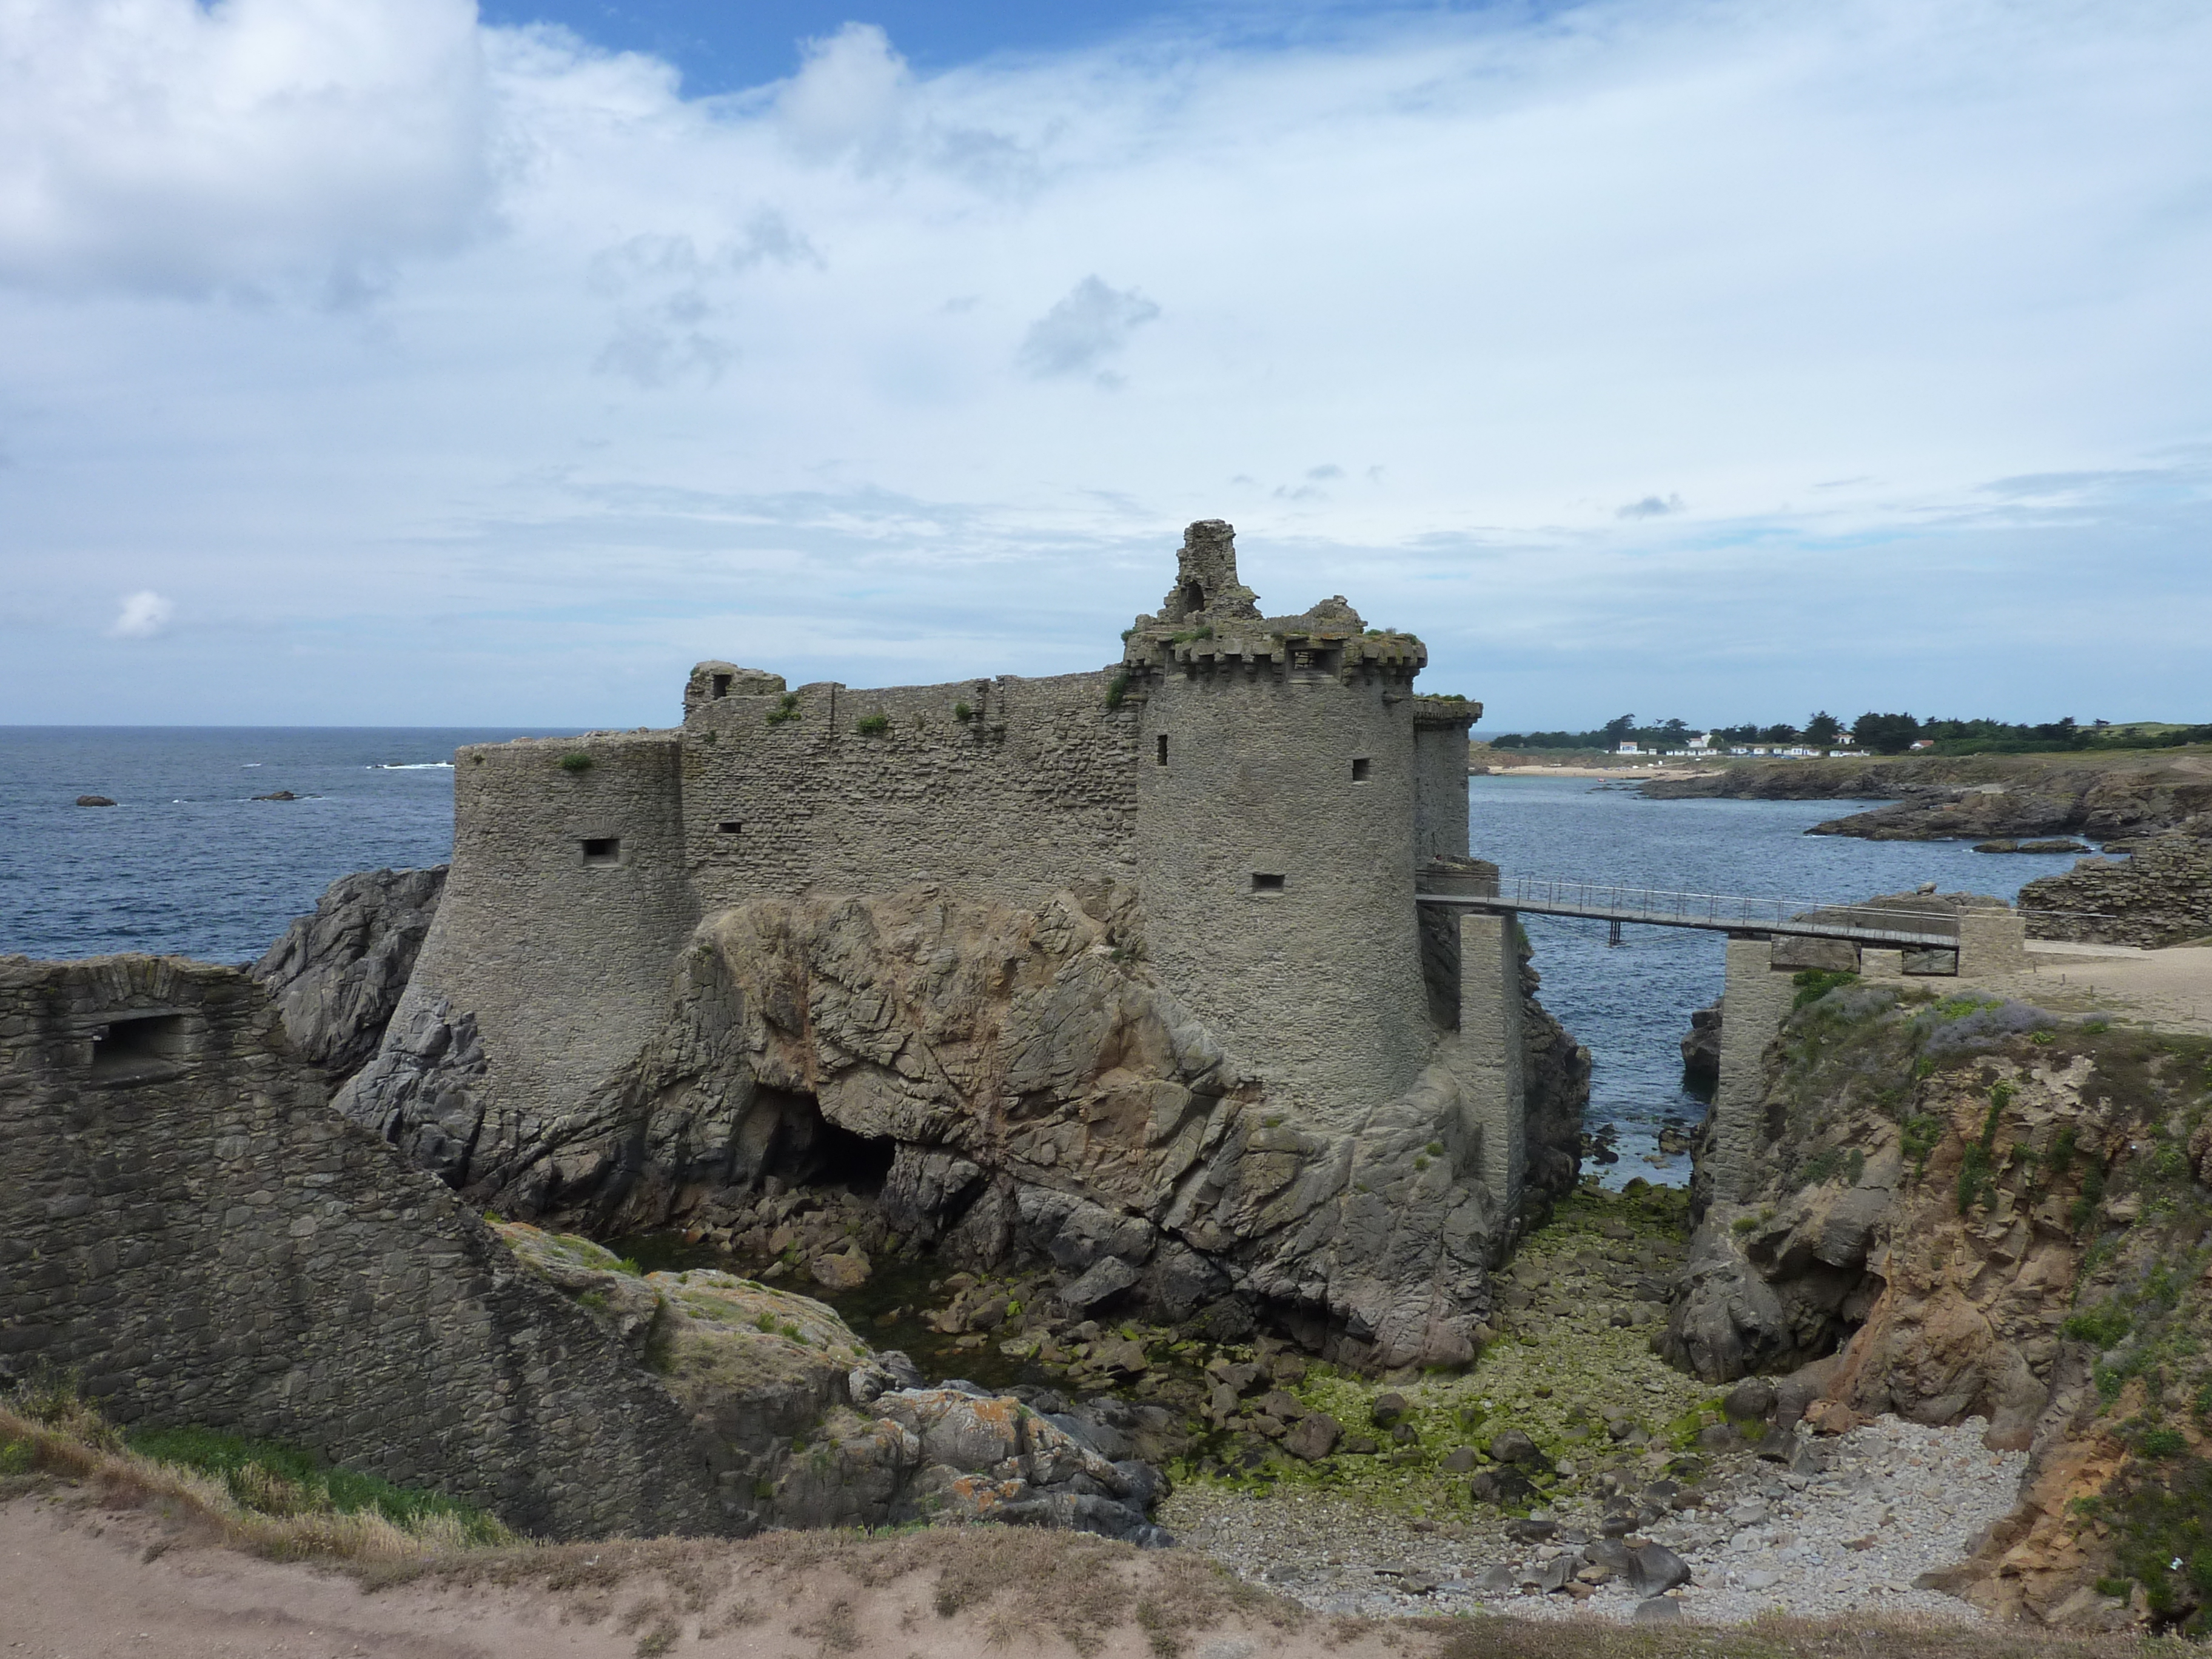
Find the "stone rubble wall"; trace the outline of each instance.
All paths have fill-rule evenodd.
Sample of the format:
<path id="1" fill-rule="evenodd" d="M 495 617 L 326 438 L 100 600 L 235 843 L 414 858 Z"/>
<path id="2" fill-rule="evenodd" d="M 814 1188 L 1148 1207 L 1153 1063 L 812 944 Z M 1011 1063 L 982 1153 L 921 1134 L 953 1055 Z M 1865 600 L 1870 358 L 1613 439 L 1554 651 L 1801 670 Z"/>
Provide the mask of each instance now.
<path id="1" fill-rule="evenodd" d="M 2212 839 L 2167 834 L 2134 843 L 2131 855 L 2124 861 L 2101 858 L 2081 859 L 2069 872 L 2033 880 L 2022 888 L 2018 902 L 2033 938 L 2156 947 L 2212 933 Z"/>
<path id="2" fill-rule="evenodd" d="M 590 1318 L 520 1267 L 496 1237 L 447 1188 L 328 1109 L 326 1077 L 289 1054 L 265 994 L 244 973 L 174 958 L 128 956 L 64 963 L 0 961 L 0 1370 L 16 1377 L 70 1372 L 112 1419 L 125 1425 L 191 1423 L 301 1443 L 337 1462 L 482 1505 L 523 1531 L 556 1537 L 732 1529 L 725 1498 L 680 1407 Z M 104 1068 L 94 1038 L 120 1015 L 159 1011 L 165 1034 L 136 1065 Z"/>

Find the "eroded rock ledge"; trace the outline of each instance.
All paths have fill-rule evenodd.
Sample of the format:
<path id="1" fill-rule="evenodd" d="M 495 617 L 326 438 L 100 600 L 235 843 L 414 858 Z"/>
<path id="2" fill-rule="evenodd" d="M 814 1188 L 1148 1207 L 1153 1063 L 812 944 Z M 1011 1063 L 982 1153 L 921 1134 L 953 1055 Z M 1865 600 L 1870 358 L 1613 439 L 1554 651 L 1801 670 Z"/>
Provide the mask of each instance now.
<path id="1" fill-rule="evenodd" d="M 1262 1087 L 1147 971 L 1128 891 L 1103 885 L 1029 910 L 949 899 L 926 887 L 893 897 L 757 901 L 708 916 L 676 966 L 670 1014 L 659 1034 L 579 1112 L 552 1122 L 507 1113 L 471 1018 L 430 998 L 339 1096 L 340 1108 L 482 1204 L 602 1237 L 687 1219 L 770 1178 L 872 1189 L 894 1226 L 957 1264 L 988 1267 L 1018 1256 L 1048 1256 L 1080 1305 L 1136 1305 L 1178 1321 L 1225 1305 L 1274 1319 L 1327 1358 L 1370 1369 L 1471 1359 L 1489 1310 L 1488 1273 L 1523 1219 L 1497 1214 L 1473 1167 L 1458 1085 L 1448 1065 L 1433 1065 L 1406 1094 L 1373 1103 L 1349 1132 L 1312 1132 L 1272 1109 Z M 1532 1203 L 1537 1213 L 1572 1185 L 1589 1060 L 1530 999 L 1526 1029 Z"/>

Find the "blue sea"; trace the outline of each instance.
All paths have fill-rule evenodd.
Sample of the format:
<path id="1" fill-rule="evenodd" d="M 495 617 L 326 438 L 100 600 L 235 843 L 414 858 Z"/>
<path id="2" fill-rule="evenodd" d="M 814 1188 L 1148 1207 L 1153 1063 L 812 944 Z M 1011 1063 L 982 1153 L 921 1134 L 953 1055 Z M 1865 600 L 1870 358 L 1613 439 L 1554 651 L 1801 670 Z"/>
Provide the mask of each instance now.
<path id="1" fill-rule="evenodd" d="M 2027 880 L 2071 868 L 2075 855 L 1975 854 L 1967 842 L 1879 842 L 1804 834 L 1811 825 L 1862 809 L 1868 803 L 1834 801 L 1650 800 L 1610 781 L 1528 776 L 1478 776 L 1470 780 L 1472 852 L 1499 865 L 1504 875 L 1593 880 L 1706 894 L 1835 902 L 1910 890 L 1923 883 L 2012 899 Z M 1621 1160 L 1601 1172 L 1614 1188 L 1635 1176 L 1675 1185 L 1688 1179 L 1687 1157 L 1661 1158 L 1656 1131 L 1670 1115 L 1697 1122 L 1705 1104 L 1683 1088 L 1679 1043 L 1692 1012 L 1717 1000 L 1723 986 L 1723 934 L 1685 929 L 1630 926 L 1614 947 L 1602 921 L 1523 915 L 1542 981 L 1538 997 L 1594 1054 L 1590 1126 L 1615 1125 Z"/>
<path id="2" fill-rule="evenodd" d="M 0 727 L 0 951 L 59 960 L 119 951 L 173 953 L 225 963 L 252 962 L 337 877 L 360 869 L 416 867 L 446 861 L 452 848 L 452 757 L 458 744 L 550 733 L 445 728 L 69 727 Z M 86 793 L 114 799 L 113 808 L 79 808 L 72 803 Z M 261 802 L 252 797 L 288 791 L 299 799 Z"/>
<path id="3" fill-rule="evenodd" d="M 452 852 L 452 753 L 459 744 L 567 732 L 434 728 L 0 728 L 0 951 L 58 959 L 137 950 L 240 963 L 256 959 L 334 878 L 359 869 L 434 865 Z M 1811 824 L 1854 809 L 1839 802 L 1650 801 L 1597 780 L 1480 776 L 1470 781 L 1473 851 L 1511 874 L 1601 880 L 1701 892 L 1839 901 L 1905 890 L 1924 882 L 2012 897 L 2025 880 L 2071 866 L 2069 856 L 1975 854 L 1963 843 L 1879 842 L 1803 835 Z M 1614 1124 L 1621 1158 L 1607 1173 L 1612 1185 L 1638 1175 L 1675 1183 L 1687 1177 L 1686 1158 L 1655 1158 L 1657 1127 L 1671 1115 L 1695 1121 L 1704 1105 L 1682 1089 L 1678 1042 L 1692 1012 L 1717 998 L 1723 981 L 1721 935 L 1635 927 L 1611 947 L 1604 924 L 1528 915 L 1544 1002 L 1594 1054 L 1591 1125 Z M 76 808 L 81 793 L 113 797 L 114 808 Z M 254 800 L 285 790 L 293 801 Z"/>

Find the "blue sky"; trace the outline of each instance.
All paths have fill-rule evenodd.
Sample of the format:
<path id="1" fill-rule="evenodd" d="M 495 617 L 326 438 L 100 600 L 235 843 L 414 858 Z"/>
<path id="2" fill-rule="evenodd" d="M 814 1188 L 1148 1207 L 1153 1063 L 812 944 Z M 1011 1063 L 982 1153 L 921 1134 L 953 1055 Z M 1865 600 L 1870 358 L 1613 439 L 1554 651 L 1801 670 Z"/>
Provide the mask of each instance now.
<path id="1" fill-rule="evenodd" d="M 1876 708 L 2045 718 L 2206 717 L 2212 706 L 2212 14 L 2195 0 L 1623 0 L 1503 8 L 891 7 L 362 0 L 0 0 L 0 720 L 659 724 L 702 656 L 863 685 L 1096 667 L 1167 588 L 1183 522 L 1234 520 L 1247 580 L 1278 611 L 1334 593 L 1430 642 L 1432 685 L 1486 700 L 1490 729 L 1589 725 L 1620 712 L 1727 722 Z"/>

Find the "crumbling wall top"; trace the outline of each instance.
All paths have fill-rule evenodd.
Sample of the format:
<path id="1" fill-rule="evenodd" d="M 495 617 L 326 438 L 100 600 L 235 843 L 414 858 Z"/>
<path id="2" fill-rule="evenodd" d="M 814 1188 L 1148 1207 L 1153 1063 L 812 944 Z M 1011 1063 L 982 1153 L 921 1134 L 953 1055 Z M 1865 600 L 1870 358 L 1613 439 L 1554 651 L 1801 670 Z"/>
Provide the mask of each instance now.
<path id="1" fill-rule="evenodd" d="M 1240 583 L 1237 569 L 1233 526 L 1226 520 L 1200 520 L 1188 525 L 1179 556 L 1176 584 L 1163 602 L 1160 622 L 1182 623 L 1194 619 L 1218 620 L 1257 618 L 1260 614 L 1255 593 Z"/>

